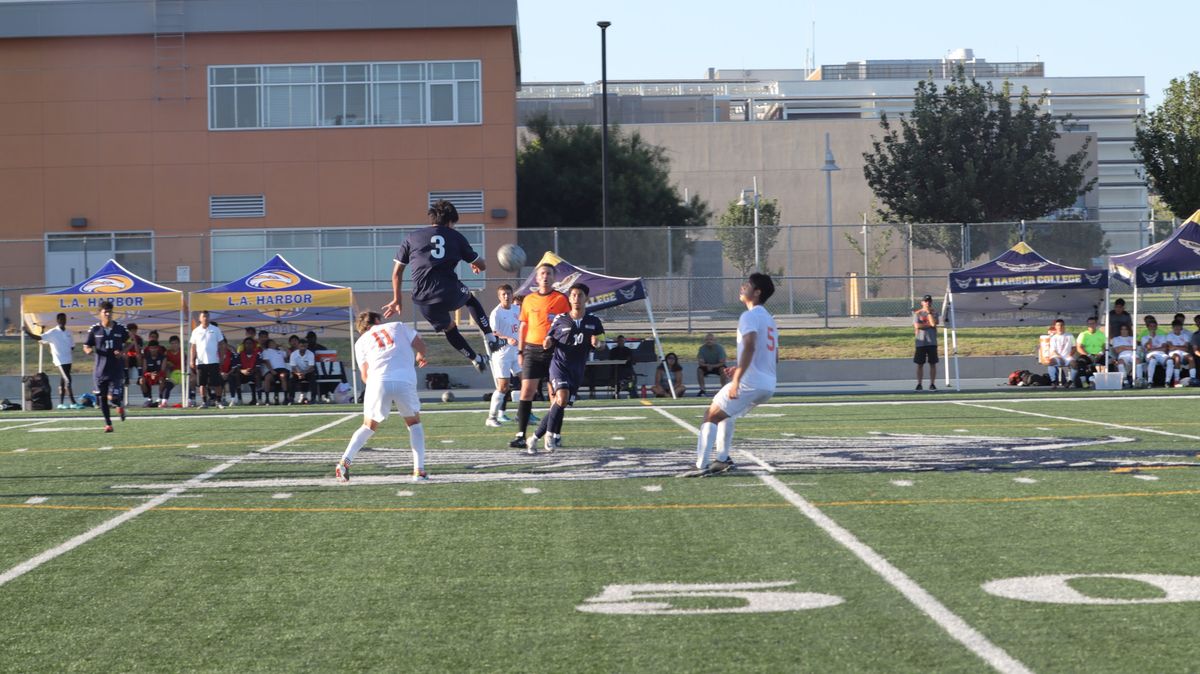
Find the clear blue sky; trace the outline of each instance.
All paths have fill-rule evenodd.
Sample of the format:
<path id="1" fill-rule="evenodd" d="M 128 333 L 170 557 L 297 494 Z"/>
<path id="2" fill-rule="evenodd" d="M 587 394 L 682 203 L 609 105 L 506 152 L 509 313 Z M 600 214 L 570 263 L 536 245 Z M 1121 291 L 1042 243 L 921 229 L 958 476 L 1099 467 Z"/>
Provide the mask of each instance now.
<path id="1" fill-rule="evenodd" d="M 708 68 L 803 68 L 806 50 L 813 48 L 812 25 L 816 21 L 816 65 L 871 59 L 936 59 L 955 47 L 973 48 L 976 56 L 991 61 L 1045 61 L 1047 76 L 1145 76 L 1149 110 L 1160 103 L 1169 80 L 1200 68 L 1200 59 L 1191 36 L 1200 25 L 1200 1 L 1174 0 L 1167 2 L 1015 0 L 1004 2 L 914 2 L 778 0 L 739 2 L 707 0 L 519 0 L 522 77 L 524 81 L 598 81 L 600 77 L 600 31 L 595 21 L 608 19 L 608 75 L 610 79 L 701 79 Z"/>

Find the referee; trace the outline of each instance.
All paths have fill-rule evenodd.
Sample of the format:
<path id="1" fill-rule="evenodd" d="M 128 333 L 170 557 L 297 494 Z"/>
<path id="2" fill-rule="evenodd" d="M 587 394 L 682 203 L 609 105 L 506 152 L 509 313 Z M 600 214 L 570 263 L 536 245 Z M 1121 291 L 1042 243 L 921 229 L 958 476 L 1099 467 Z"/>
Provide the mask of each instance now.
<path id="1" fill-rule="evenodd" d="M 532 409 L 532 402 L 536 394 L 539 382 L 548 376 L 553 351 L 543 349 L 543 343 L 553 321 L 558 314 L 566 313 L 571 309 L 566 296 L 553 288 L 555 269 L 552 264 L 542 263 L 535 270 L 536 291 L 526 296 L 521 303 L 518 333 L 518 356 L 521 367 L 521 388 L 518 415 L 519 431 L 509 447 L 521 449 L 526 449 L 526 433 Z"/>

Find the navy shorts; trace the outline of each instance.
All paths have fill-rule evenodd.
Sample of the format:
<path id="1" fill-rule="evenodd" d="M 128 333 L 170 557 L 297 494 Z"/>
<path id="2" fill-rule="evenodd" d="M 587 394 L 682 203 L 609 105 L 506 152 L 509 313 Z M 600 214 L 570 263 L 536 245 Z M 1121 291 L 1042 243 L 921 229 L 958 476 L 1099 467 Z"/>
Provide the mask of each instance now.
<path id="1" fill-rule="evenodd" d="M 436 332 L 442 332 L 451 326 L 453 322 L 451 313 L 465 305 L 470 296 L 465 286 L 458 297 L 429 303 L 414 302 L 419 312 Z"/>
<path id="2" fill-rule="evenodd" d="M 118 400 L 124 397 L 124 393 L 125 375 L 124 368 L 119 368 L 113 372 L 105 371 L 101 371 L 96 373 L 94 377 L 96 388 L 100 391 L 102 395 L 106 393 L 114 400 Z"/>
<path id="3" fill-rule="evenodd" d="M 569 368 L 562 368 L 556 363 L 552 362 L 549 368 L 549 379 L 552 389 L 555 391 L 565 388 L 573 395 L 577 394 L 581 383 L 584 378 L 584 373 L 581 369 L 577 371 Z"/>

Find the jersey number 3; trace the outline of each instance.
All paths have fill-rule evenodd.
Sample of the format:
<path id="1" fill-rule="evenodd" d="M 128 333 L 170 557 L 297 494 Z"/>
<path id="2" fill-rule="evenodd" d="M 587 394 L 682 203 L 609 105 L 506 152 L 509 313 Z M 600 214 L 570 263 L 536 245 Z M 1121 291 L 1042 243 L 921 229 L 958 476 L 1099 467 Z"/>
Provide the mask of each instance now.
<path id="1" fill-rule="evenodd" d="M 434 235 L 430 240 L 434 247 L 430 254 L 431 258 L 440 259 L 444 258 L 446 252 L 445 245 L 445 238 L 439 235 Z"/>

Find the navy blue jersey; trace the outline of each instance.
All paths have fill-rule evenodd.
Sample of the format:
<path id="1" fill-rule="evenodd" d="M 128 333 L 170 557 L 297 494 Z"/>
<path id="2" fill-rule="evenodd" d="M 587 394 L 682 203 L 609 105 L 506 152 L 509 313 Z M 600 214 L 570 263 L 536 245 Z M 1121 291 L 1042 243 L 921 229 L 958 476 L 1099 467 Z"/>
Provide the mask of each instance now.
<path id="1" fill-rule="evenodd" d="M 410 271 L 413 282 L 412 298 L 414 302 L 429 304 L 440 302 L 450 302 L 460 297 L 466 291 L 455 272 L 459 262 L 473 262 L 479 257 L 461 233 L 451 227 L 441 226 L 428 226 L 415 231 L 404 240 L 396 254 L 395 260 L 407 266 Z"/>
<path id="2" fill-rule="evenodd" d="M 604 334 L 604 328 L 599 318 L 592 314 L 587 314 L 577 322 L 567 313 L 556 315 L 547 335 L 552 339 L 553 345 L 552 365 L 562 370 L 581 374 L 592 348 L 592 337 Z"/>
<path id="3" fill-rule="evenodd" d="M 115 375 L 119 374 L 123 377 L 125 365 L 124 357 L 125 343 L 129 336 L 125 326 L 113 321 L 107 330 L 98 323 L 91 327 L 84 343 L 94 349 L 95 361 L 95 375 L 98 379 L 103 375 Z"/>
<path id="4" fill-rule="evenodd" d="M 163 371 L 165 362 L 165 352 L 159 350 L 154 356 L 149 353 L 145 353 L 143 359 L 145 373 L 157 373 Z"/>

